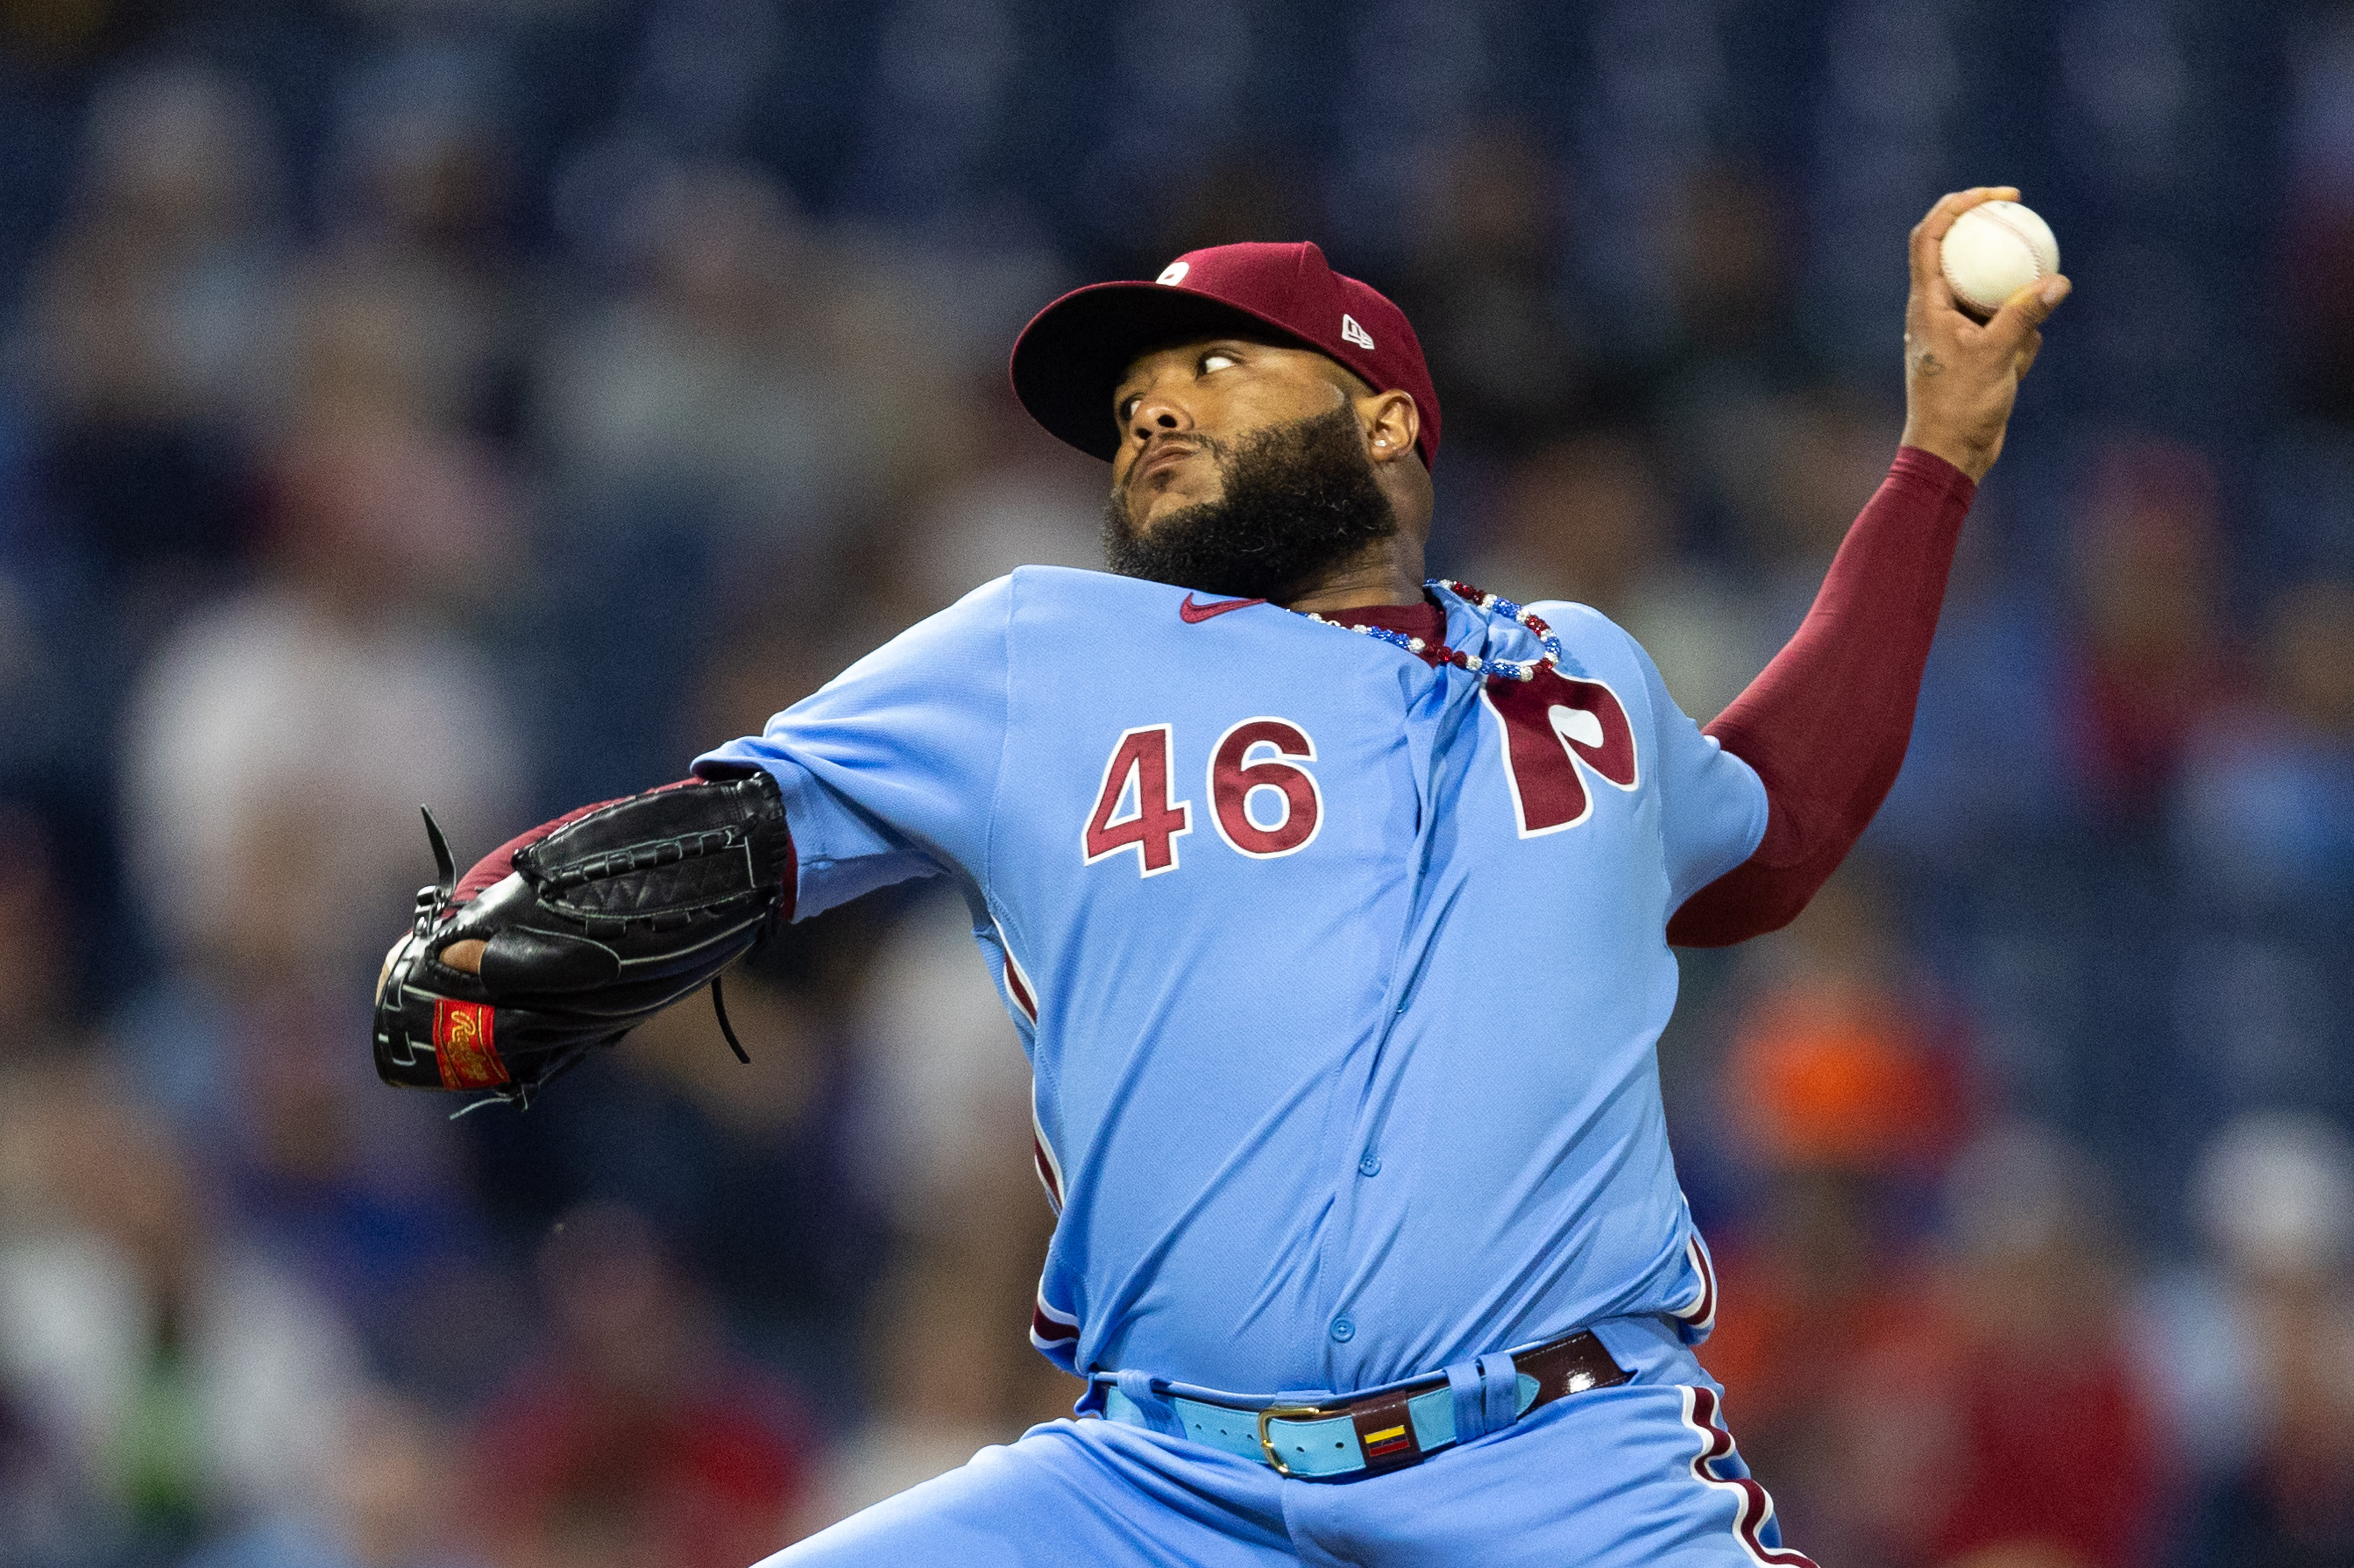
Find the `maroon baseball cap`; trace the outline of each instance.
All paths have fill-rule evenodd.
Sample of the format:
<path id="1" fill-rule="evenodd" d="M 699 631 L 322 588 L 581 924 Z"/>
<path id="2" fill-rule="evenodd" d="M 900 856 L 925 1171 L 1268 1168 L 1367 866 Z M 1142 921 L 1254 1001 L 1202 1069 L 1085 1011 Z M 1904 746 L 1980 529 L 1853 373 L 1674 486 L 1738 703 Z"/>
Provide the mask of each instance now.
<path id="1" fill-rule="evenodd" d="M 1045 306 L 1023 329 L 1013 348 L 1010 370 L 1015 392 L 1030 413 L 1055 437 L 1099 459 L 1113 458 L 1122 438 L 1112 408 L 1113 394 L 1130 364 L 1143 352 L 1189 339 L 1233 334 L 1297 343 L 1343 364 L 1377 390 L 1403 390 L 1413 396 L 1421 418 L 1417 448 L 1426 467 L 1435 464 L 1440 425 L 1439 407 L 1420 345 L 1404 313 L 1384 296 L 1357 280 L 1334 272 L 1315 243 L 1235 243 L 1188 252 L 1171 263 L 1154 282 L 1115 281 L 1081 288 Z"/>

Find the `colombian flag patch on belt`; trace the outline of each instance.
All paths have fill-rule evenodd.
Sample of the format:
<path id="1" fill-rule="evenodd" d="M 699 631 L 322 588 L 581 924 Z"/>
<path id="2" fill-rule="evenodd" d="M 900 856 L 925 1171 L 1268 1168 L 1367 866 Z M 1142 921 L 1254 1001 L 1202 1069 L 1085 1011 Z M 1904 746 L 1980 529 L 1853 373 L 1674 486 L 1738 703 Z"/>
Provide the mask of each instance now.
<path id="1" fill-rule="evenodd" d="M 1363 1453 L 1368 1459 L 1383 1457 L 1404 1450 L 1408 1444 L 1407 1428 L 1404 1424 L 1364 1435 L 1361 1441 Z"/>
<path id="2" fill-rule="evenodd" d="M 433 1041 L 441 1083 L 446 1089 L 486 1088 L 509 1082 L 509 1075 L 495 1049 L 493 1040 L 495 1010 L 489 1004 L 439 999 L 435 1005 Z"/>

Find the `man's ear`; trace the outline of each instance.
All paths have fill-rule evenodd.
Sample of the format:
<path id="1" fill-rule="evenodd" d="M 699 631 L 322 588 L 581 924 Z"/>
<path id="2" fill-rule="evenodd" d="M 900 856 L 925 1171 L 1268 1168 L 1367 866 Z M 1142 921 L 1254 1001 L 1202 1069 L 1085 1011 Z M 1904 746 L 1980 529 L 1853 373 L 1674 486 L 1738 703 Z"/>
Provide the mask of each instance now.
<path id="1" fill-rule="evenodd" d="M 1392 503 L 1403 530 L 1418 540 L 1427 537 L 1435 508 L 1435 493 L 1429 473 L 1418 450 L 1419 412 L 1411 395 L 1398 389 L 1358 397 L 1353 402 L 1363 425 L 1376 481 Z"/>
<path id="2" fill-rule="evenodd" d="M 1381 463 L 1409 456 L 1418 457 L 1416 450 L 1419 429 L 1419 414 L 1412 396 L 1401 389 L 1363 396 L 1353 400 L 1374 462 Z"/>

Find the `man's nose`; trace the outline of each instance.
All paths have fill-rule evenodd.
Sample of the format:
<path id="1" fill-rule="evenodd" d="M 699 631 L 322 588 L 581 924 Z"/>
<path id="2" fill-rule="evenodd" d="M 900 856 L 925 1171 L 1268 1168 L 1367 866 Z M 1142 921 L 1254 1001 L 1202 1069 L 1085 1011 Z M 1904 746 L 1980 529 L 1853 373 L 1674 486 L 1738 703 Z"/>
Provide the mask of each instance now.
<path id="1" fill-rule="evenodd" d="M 1193 416 L 1182 402 L 1172 397 L 1149 391 L 1140 399 L 1129 420 L 1129 434 L 1140 446 L 1160 434 L 1190 431 L 1193 427 Z"/>

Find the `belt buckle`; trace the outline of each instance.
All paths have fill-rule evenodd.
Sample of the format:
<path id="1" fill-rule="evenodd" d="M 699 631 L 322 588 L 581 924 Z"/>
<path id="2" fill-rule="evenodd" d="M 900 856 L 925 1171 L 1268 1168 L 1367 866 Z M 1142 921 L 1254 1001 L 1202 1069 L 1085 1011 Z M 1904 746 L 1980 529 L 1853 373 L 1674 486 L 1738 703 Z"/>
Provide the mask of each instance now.
<path id="1" fill-rule="evenodd" d="M 1296 1478 L 1281 1458 L 1269 1433 L 1269 1423 L 1276 1419 L 1324 1418 L 1330 1414 L 1320 1406 L 1292 1406 L 1278 1405 L 1263 1409 L 1257 1414 L 1257 1439 L 1267 1462 L 1281 1478 Z"/>

